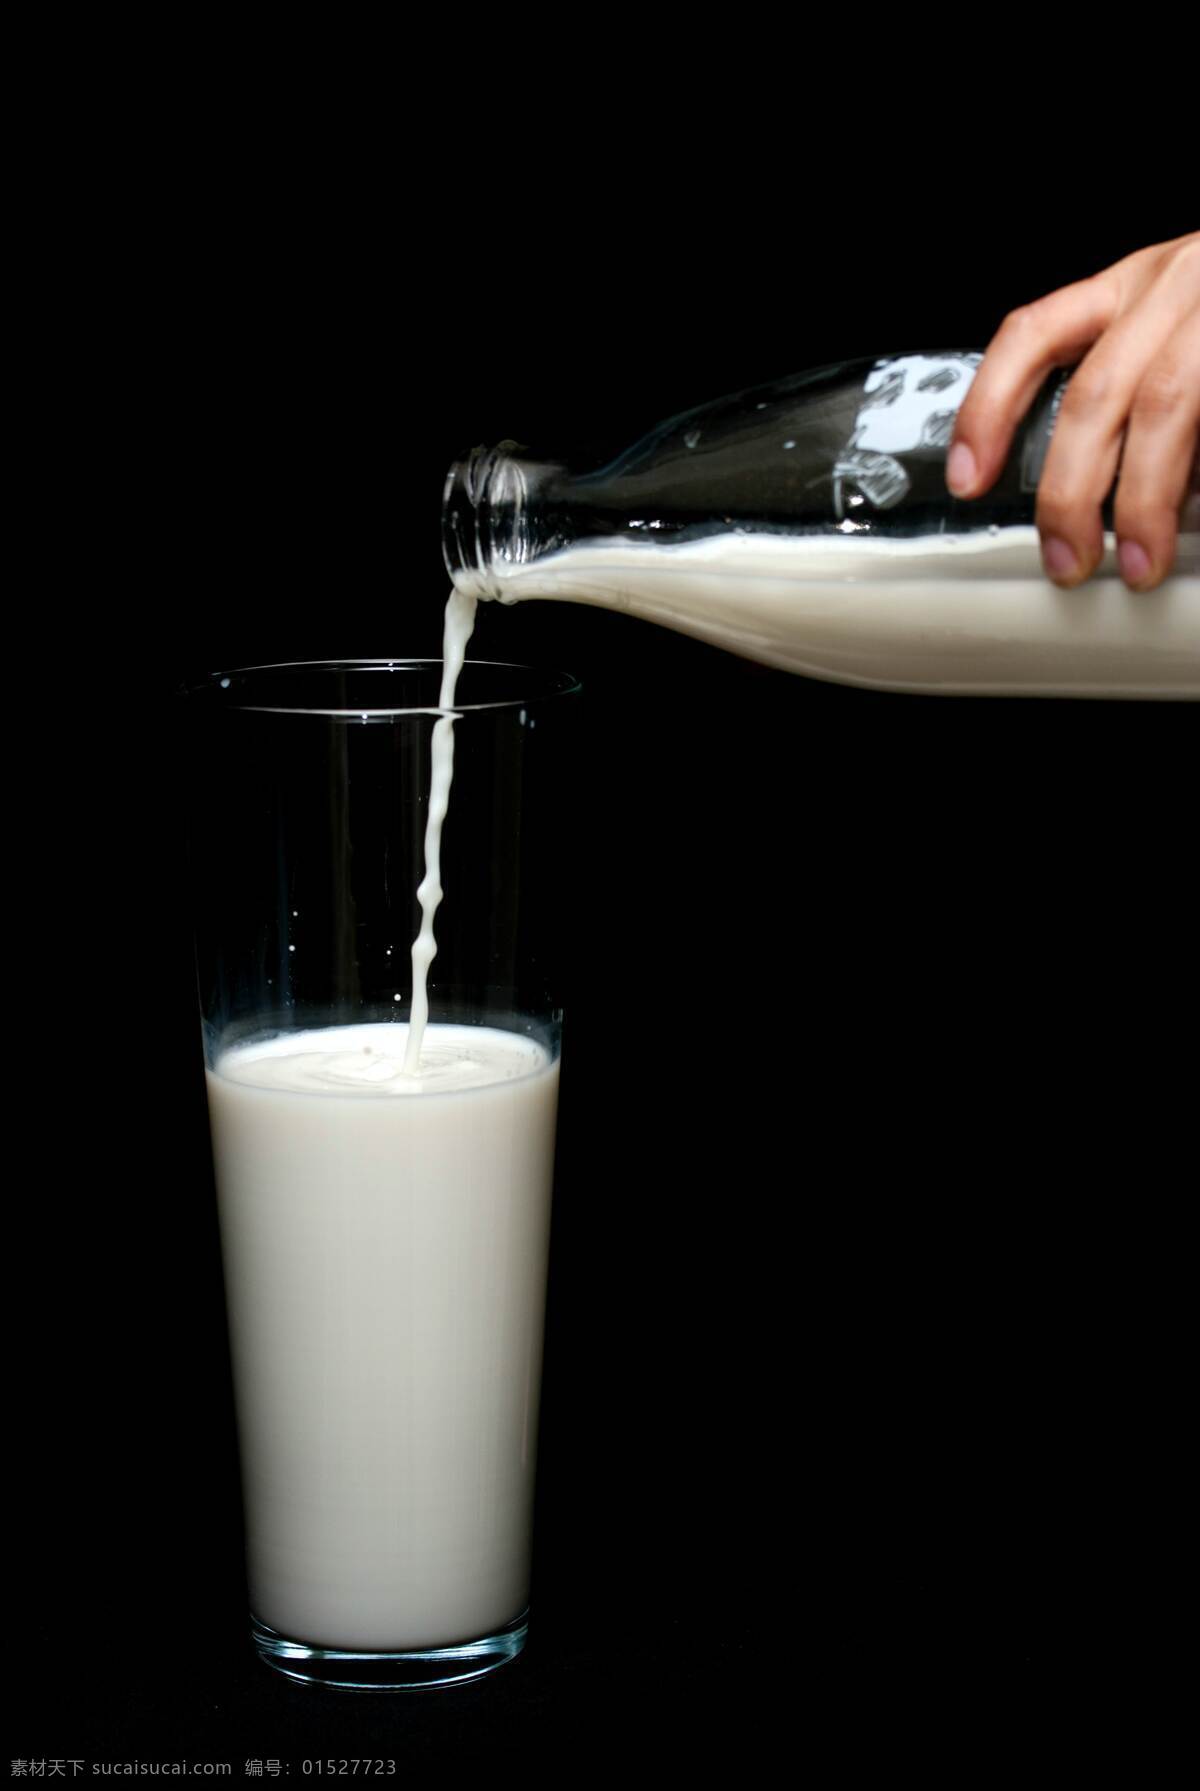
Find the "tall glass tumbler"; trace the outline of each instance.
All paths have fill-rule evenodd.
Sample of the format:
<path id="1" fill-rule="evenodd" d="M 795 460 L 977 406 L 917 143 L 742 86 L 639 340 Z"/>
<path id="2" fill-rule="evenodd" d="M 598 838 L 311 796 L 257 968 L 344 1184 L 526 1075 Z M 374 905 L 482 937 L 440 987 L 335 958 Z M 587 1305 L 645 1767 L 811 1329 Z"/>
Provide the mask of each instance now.
<path id="1" fill-rule="evenodd" d="M 468 661 L 455 700 L 453 781 L 443 835 L 437 953 L 429 973 L 430 1018 L 417 1076 L 403 1068 L 441 664 L 401 661 L 283 665 L 218 673 L 185 692 L 190 857 L 201 1013 L 241 1457 L 252 1634 L 261 1658 L 296 1679 L 366 1689 L 400 1689 L 475 1679 L 517 1655 L 525 1641 L 561 1022 L 560 949 L 566 915 L 562 776 L 578 686 L 568 675 Z"/>

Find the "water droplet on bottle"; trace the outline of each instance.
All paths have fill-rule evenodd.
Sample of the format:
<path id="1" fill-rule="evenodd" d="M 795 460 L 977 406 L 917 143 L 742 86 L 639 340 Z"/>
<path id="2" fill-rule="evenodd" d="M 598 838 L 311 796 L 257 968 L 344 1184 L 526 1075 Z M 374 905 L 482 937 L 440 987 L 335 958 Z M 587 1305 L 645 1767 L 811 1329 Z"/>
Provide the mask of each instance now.
<path id="1" fill-rule="evenodd" d="M 694 429 L 685 433 L 684 438 L 685 445 L 690 449 L 694 449 L 699 442 L 701 431 Z"/>
<path id="2" fill-rule="evenodd" d="M 220 681 L 220 687 L 223 689 L 229 689 L 231 680 L 228 678 L 222 678 Z"/>
<path id="3" fill-rule="evenodd" d="M 994 538 L 1000 534 L 999 525 L 993 522 L 989 527 L 988 531 L 989 535 Z"/>
<path id="4" fill-rule="evenodd" d="M 783 447 L 786 450 L 794 449 L 796 445 L 795 440 L 784 440 Z"/>

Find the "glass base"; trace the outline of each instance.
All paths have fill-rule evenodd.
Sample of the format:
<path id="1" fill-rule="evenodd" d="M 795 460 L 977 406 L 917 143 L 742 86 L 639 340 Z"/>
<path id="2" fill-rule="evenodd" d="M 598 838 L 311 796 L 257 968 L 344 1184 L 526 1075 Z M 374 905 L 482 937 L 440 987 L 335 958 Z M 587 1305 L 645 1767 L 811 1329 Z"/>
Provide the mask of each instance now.
<path id="1" fill-rule="evenodd" d="M 385 1652 L 324 1648 L 288 1639 L 251 1614 L 251 1635 L 260 1659 L 295 1682 L 356 1691 L 395 1691 L 432 1689 L 478 1680 L 515 1659 L 523 1650 L 527 1635 L 528 1609 L 495 1634 L 449 1646 L 420 1650 Z"/>

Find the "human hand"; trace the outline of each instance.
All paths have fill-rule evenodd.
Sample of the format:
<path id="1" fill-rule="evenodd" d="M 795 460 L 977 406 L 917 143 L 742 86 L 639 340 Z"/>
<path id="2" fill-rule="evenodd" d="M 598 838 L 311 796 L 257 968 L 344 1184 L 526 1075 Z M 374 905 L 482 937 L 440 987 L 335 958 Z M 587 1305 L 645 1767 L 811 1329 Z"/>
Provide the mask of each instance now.
<path id="1" fill-rule="evenodd" d="M 1039 484 L 1036 515 L 1046 573 L 1058 585 L 1071 589 L 1096 570 L 1104 551 L 1101 509 L 1120 468 L 1114 511 L 1120 571 L 1129 588 L 1147 592 L 1162 581 L 1174 562 L 1180 510 L 1196 473 L 1200 415 L 1200 231 L 1134 253 L 1091 278 L 1075 283 L 1010 313 L 992 341 L 959 412 L 947 461 L 947 483 L 956 497 L 978 498 L 992 486 L 1004 465 L 1017 427 L 1052 368 L 1079 363 L 1064 396 Z"/>

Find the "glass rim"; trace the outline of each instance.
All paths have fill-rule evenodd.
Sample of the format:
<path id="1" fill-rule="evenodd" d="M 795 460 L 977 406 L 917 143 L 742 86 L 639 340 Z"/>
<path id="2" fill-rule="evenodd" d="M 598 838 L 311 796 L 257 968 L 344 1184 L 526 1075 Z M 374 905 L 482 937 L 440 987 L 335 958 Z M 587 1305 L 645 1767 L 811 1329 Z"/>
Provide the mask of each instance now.
<path id="1" fill-rule="evenodd" d="M 517 662 L 465 659 L 462 670 L 465 675 L 470 669 L 525 674 L 542 682 L 542 690 L 481 701 L 457 702 L 447 710 L 436 703 L 338 706 L 261 700 L 261 693 L 251 702 L 231 689 L 232 679 L 264 678 L 276 672 L 351 673 L 427 672 L 442 675 L 442 658 L 415 656 L 366 659 L 325 659 L 286 661 L 224 668 L 187 681 L 176 692 L 180 698 L 213 698 L 223 711 L 320 717 L 353 721 L 393 719 L 411 716 L 459 714 L 530 708 L 581 693 L 582 685 L 576 674 Z"/>

